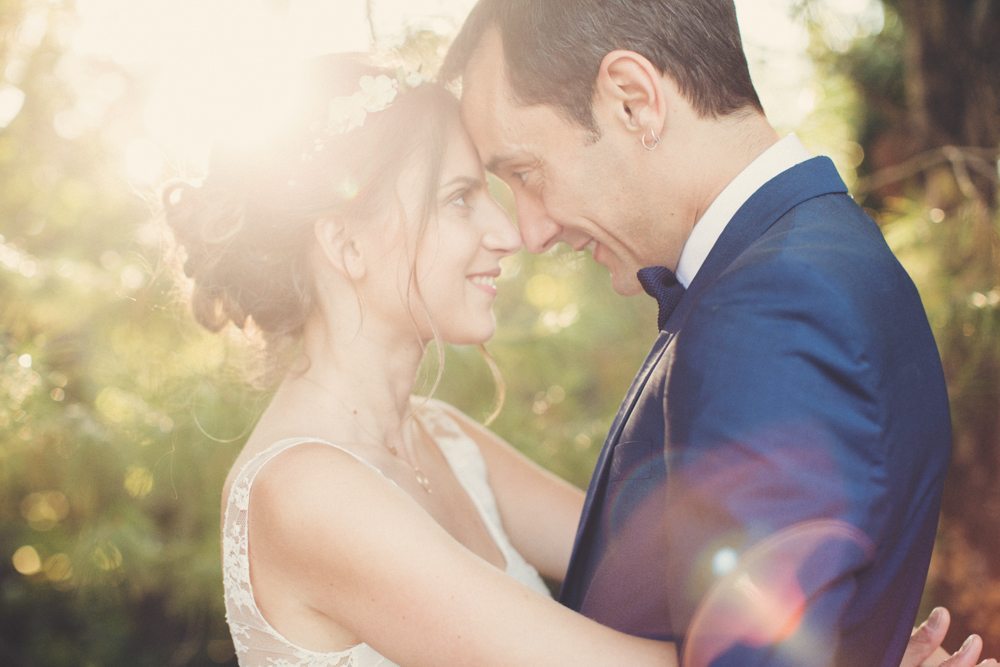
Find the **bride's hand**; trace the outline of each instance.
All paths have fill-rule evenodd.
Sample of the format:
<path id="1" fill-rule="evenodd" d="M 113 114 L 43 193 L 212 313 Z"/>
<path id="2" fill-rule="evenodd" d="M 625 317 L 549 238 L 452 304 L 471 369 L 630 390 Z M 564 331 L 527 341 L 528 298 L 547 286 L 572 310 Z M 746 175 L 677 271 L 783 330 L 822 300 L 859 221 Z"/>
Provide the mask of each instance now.
<path id="1" fill-rule="evenodd" d="M 985 660 L 977 664 L 983 647 L 981 638 L 976 635 L 971 635 L 957 652 L 950 655 L 940 646 L 950 626 L 950 616 L 947 610 L 939 607 L 933 610 L 928 618 L 918 627 L 914 629 L 899 667 L 994 667 L 1000 664 L 994 659 Z"/>

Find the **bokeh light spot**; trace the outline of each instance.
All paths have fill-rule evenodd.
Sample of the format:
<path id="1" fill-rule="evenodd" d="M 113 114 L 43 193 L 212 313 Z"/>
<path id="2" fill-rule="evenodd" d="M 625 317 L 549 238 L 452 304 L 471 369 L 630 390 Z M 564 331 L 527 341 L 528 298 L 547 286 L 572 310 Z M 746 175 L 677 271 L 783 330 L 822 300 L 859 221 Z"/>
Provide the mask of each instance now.
<path id="1" fill-rule="evenodd" d="M 117 569 L 121 567 L 123 562 L 123 558 L 119 549 L 114 545 L 109 543 L 95 548 L 92 555 L 94 561 L 98 568 L 104 571 L 109 571 Z"/>
<path id="2" fill-rule="evenodd" d="M 34 530 L 47 531 L 53 528 L 69 514 L 69 501 L 61 491 L 31 492 L 22 500 L 20 508 L 22 516 Z"/>
<path id="3" fill-rule="evenodd" d="M 36 549 L 28 544 L 17 549 L 12 556 L 12 563 L 16 571 L 25 576 L 30 576 L 38 573 L 41 569 L 41 559 Z"/>
<path id="4" fill-rule="evenodd" d="M 152 474 L 147 468 L 140 466 L 129 466 L 126 471 L 123 484 L 128 494 L 134 498 L 142 498 L 148 495 L 152 491 L 154 483 Z"/>
<path id="5" fill-rule="evenodd" d="M 548 274 L 541 273 L 534 276 L 527 281 L 525 288 L 525 294 L 528 301 L 538 309 L 544 309 L 562 305 L 567 300 L 568 294 L 567 287 Z"/>
<path id="6" fill-rule="evenodd" d="M 355 199 L 360 190 L 359 186 L 356 180 L 350 177 L 345 177 L 338 185 L 337 190 L 340 196 L 349 201 Z"/>
<path id="7" fill-rule="evenodd" d="M 7 127 L 17 116 L 21 110 L 25 99 L 25 93 L 15 86 L 8 84 L 0 84 L 0 129 Z"/>
<path id="8" fill-rule="evenodd" d="M 73 571 L 71 560 L 67 554 L 63 553 L 57 553 L 45 560 L 44 571 L 46 578 L 53 582 L 62 582 L 67 581 L 72 577 Z"/>
<path id="9" fill-rule="evenodd" d="M 717 576 L 723 576 L 734 570 L 739 561 L 739 557 L 735 550 L 728 548 L 723 548 L 715 553 L 712 559 L 712 571 Z"/>

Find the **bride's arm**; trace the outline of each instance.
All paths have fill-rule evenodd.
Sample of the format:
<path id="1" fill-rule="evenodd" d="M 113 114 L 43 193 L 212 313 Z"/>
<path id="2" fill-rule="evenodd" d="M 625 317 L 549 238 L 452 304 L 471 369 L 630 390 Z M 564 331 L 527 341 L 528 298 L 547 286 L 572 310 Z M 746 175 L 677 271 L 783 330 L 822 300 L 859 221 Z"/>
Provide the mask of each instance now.
<path id="1" fill-rule="evenodd" d="M 544 576 L 555 581 L 563 581 L 567 569 L 584 500 L 583 492 L 532 461 L 496 434 L 452 406 L 439 402 L 441 406 L 478 445 L 487 465 L 490 483 L 498 504 L 504 526 L 515 548 Z"/>
<path id="2" fill-rule="evenodd" d="M 394 662 L 407 665 L 610 665 L 677 665 L 673 645 L 632 637 L 606 628 L 525 587 L 465 548 L 440 527 L 411 497 L 345 453 L 323 445 L 305 445 L 287 453 L 261 471 L 253 490 L 251 521 L 254 577 L 273 576 L 285 583 L 285 593 L 303 601 L 306 606 L 336 621 Z"/>
<path id="3" fill-rule="evenodd" d="M 491 481 L 505 524 L 517 549 L 541 572 L 552 579 L 561 580 L 565 572 L 583 502 L 583 493 L 535 464 L 497 435 L 452 406 L 439 403 L 479 445 L 487 464 Z M 951 657 L 940 648 L 948 625 L 945 621 L 943 630 L 931 634 L 924 622 L 911 638 L 899 667 L 927 667 L 940 664 L 944 667 L 959 667 L 995 664 L 991 661 L 977 662 L 982 644 L 969 643 Z M 947 610 L 941 611 L 947 619 Z"/>

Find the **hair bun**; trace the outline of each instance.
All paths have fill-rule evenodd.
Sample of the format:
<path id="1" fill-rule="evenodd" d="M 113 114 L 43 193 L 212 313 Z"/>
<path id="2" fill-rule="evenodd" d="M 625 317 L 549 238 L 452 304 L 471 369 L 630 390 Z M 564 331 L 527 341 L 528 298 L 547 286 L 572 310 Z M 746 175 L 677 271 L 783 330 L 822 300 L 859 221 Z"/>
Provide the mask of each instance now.
<path id="1" fill-rule="evenodd" d="M 166 220 L 172 231 L 178 246 L 183 248 L 186 257 L 183 267 L 186 277 L 193 278 L 196 272 L 197 266 L 204 254 L 204 248 L 199 246 L 198 239 L 200 235 L 197 228 L 198 222 L 194 213 L 195 206 L 192 200 L 197 197 L 199 187 L 183 181 L 176 181 L 168 184 L 164 187 L 162 194 L 162 203 Z"/>
<path id="2" fill-rule="evenodd" d="M 237 194 L 219 188 L 176 181 L 164 187 L 161 197 L 166 220 L 172 231 L 178 247 L 183 249 L 183 273 L 195 283 L 190 304 L 197 320 L 209 330 L 217 331 L 230 321 L 242 328 L 250 315 L 239 297 L 241 291 L 232 281 L 234 270 L 231 264 L 241 262 L 241 250 L 235 242 L 235 237 L 243 226 L 243 206 Z"/>

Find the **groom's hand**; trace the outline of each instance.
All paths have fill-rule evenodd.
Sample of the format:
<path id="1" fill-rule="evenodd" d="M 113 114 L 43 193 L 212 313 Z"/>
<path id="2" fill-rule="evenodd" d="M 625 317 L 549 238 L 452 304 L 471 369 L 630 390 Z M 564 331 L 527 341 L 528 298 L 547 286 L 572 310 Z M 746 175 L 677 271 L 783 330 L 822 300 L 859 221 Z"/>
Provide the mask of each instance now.
<path id="1" fill-rule="evenodd" d="M 939 607 L 934 609 L 926 620 L 918 627 L 914 629 L 899 667 L 992 667 L 1000 665 L 997 661 L 992 659 L 976 664 L 982 650 L 982 640 L 976 635 L 971 635 L 957 652 L 950 656 L 940 647 L 950 624 L 950 616 L 947 610 Z"/>

